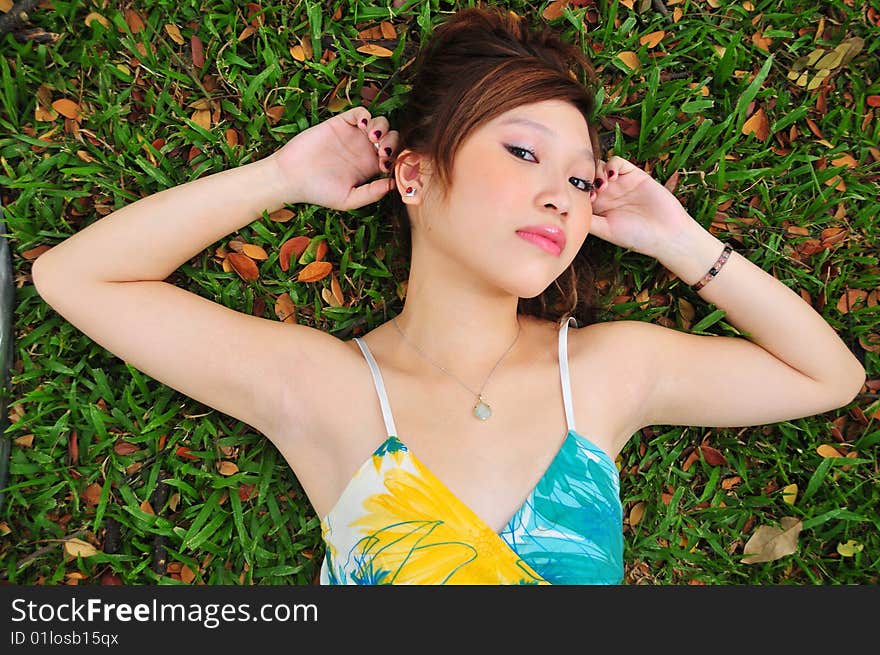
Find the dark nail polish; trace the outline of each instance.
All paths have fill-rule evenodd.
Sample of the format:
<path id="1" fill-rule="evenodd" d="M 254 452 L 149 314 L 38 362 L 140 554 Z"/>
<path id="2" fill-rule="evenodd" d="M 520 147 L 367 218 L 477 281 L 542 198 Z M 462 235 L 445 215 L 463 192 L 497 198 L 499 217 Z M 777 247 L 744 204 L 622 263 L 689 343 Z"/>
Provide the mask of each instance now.
<path id="1" fill-rule="evenodd" d="M 612 170 L 608 172 L 608 175 L 609 179 L 615 175 L 615 171 Z"/>
<path id="2" fill-rule="evenodd" d="M 384 150 L 387 156 L 390 156 L 392 153 L 392 149 L 389 147 L 385 147 Z"/>
<path id="3" fill-rule="evenodd" d="M 385 161 L 384 164 L 385 168 L 389 170 L 392 168 L 392 162 L 389 161 Z"/>
<path id="4" fill-rule="evenodd" d="M 379 130 L 377 130 L 373 133 L 377 140 L 381 137 L 381 131 Z"/>
<path id="5" fill-rule="evenodd" d="M 600 188 L 602 185 L 604 180 L 597 178 L 594 183 L 596 188 Z"/>
<path id="6" fill-rule="evenodd" d="M 361 122 L 363 125 L 367 125 L 368 122 L 367 119 L 362 119 Z"/>

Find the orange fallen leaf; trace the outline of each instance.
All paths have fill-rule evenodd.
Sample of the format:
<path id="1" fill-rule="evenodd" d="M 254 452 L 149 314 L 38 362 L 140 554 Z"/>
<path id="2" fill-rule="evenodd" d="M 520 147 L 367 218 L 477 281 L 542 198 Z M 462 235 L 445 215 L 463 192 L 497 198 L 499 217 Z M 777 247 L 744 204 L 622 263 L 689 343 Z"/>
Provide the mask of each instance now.
<path id="1" fill-rule="evenodd" d="M 647 45 L 648 48 L 652 48 L 656 46 L 665 36 L 665 31 L 661 30 L 659 31 L 655 31 L 648 34 L 642 36 L 639 40 L 640 45 Z"/>
<path id="2" fill-rule="evenodd" d="M 296 307 L 290 296 L 285 292 L 280 294 L 276 300 L 274 309 L 276 317 L 282 322 L 287 323 L 296 324 Z"/>
<path id="3" fill-rule="evenodd" d="M 225 261 L 228 262 L 232 269 L 244 280 L 251 281 L 259 279 L 259 271 L 257 265 L 251 258 L 244 254 L 232 252 L 227 254 Z"/>
<path id="4" fill-rule="evenodd" d="M 320 261 L 315 261 L 306 265 L 300 272 L 298 276 L 298 282 L 313 282 L 322 279 L 328 275 L 332 269 L 332 265 L 330 262 Z"/>
<path id="5" fill-rule="evenodd" d="M 641 521 L 646 507 L 646 503 L 643 501 L 638 501 L 631 509 L 629 515 L 629 526 L 635 526 Z"/>
<path id="6" fill-rule="evenodd" d="M 181 457 L 192 460 L 199 460 L 200 457 L 191 454 L 189 448 L 184 446 L 178 446 L 176 449 L 175 454 Z"/>
<path id="7" fill-rule="evenodd" d="M 726 459 L 722 453 L 715 448 L 705 445 L 701 445 L 700 449 L 706 462 L 711 466 L 727 465 Z"/>
<path id="8" fill-rule="evenodd" d="M 233 462 L 224 460 L 219 463 L 217 467 L 220 474 L 225 476 L 229 476 L 234 474 L 238 472 L 240 468 Z"/>
<path id="9" fill-rule="evenodd" d="M 62 98 L 52 102 L 52 107 L 59 113 L 66 118 L 73 119 L 77 119 L 81 117 L 79 105 L 74 101 L 64 98 Z"/>
<path id="10" fill-rule="evenodd" d="M 120 439 L 114 445 L 113 449 L 116 454 L 122 456 L 129 455 L 140 450 L 140 447 L 124 440 Z"/>
<path id="11" fill-rule="evenodd" d="M 640 69 L 640 62 L 637 54 L 632 51 L 624 51 L 617 53 L 617 57 L 632 71 L 636 71 Z"/>
<path id="12" fill-rule="evenodd" d="M 279 262 L 282 270 L 286 272 L 290 268 L 291 260 L 298 260 L 307 248 L 311 240 L 308 236 L 298 236 L 287 240 L 281 247 L 279 251 Z"/>
<path id="13" fill-rule="evenodd" d="M 269 214 L 269 220 L 276 222 L 284 223 L 288 221 L 295 216 L 295 212 L 286 208 L 282 208 Z M 305 238 L 308 242 L 308 237 L 294 237 L 297 238 Z"/>
<path id="14" fill-rule="evenodd" d="M 769 122 L 763 108 L 759 108 L 744 124 L 742 128 L 742 134 L 746 135 L 753 134 L 762 141 L 766 141 L 769 136 Z"/>
<path id="15" fill-rule="evenodd" d="M 832 446 L 827 444 L 823 444 L 817 447 L 816 451 L 821 457 L 826 458 L 841 458 L 845 456 L 842 453 Z"/>
<path id="16" fill-rule="evenodd" d="M 191 48 L 193 65 L 197 68 L 201 68 L 205 64 L 204 51 L 204 47 L 200 38 L 196 35 L 192 35 L 190 39 Z"/>
<path id="17" fill-rule="evenodd" d="M 370 43 L 357 47 L 357 51 L 366 54 L 381 57 L 390 57 L 393 55 L 393 51 L 378 45 Z"/>
<path id="18" fill-rule="evenodd" d="M 92 506 L 96 506 L 99 502 L 102 489 L 101 485 L 96 482 L 89 485 L 83 492 L 81 496 L 86 505 Z"/>
<path id="19" fill-rule="evenodd" d="M 184 38 L 183 38 L 179 29 L 175 24 L 164 24 L 164 28 L 166 32 L 173 41 L 179 45 L 183 45 L 185 42 Z"/>
<path id="20" fill-rule="evenodd" d="M 268 259 L 268 255 L 264 249 L 260 246 L 255 244 L 244 244 L 242 247 L 242 253 L 255 260 L 259 261 Z"/>

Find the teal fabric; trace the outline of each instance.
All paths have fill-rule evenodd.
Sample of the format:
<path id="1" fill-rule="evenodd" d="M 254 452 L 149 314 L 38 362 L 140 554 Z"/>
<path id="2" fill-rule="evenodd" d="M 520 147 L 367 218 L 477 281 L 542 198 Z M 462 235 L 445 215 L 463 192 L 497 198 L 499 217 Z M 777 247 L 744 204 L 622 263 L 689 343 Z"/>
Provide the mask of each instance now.
<path id="1" fill-rule="evenodd" d="M 620 498 L 619 476 L 616 465 L 603 450 L 573 430 L 569 430 L 562 446 L 539 482 L 499 535 L 542 577 L 553 584 L 621 584 L 623 579 L 623 510 Z"/>

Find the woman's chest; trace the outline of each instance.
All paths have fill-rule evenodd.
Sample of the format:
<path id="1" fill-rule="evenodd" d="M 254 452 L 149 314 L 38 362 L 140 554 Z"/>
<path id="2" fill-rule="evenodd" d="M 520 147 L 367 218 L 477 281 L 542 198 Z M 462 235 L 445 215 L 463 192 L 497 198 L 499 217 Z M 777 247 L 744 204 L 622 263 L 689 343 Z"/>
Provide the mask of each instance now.
<path id="1" fill-rule="evenodd" d="M 317 513 L 323 518 L 337 503 L 353 477 L 392 433 L 427 471 L 434 483 L 470 509 L 497 533 L 546 476 L 553 473 L 553 466 L 572 429 L 613 459 L 625 438 L 619 434 L 626 422 L 620 419 L 627 410 L 614 400 L 617 386 L 597 361 L 587 361 L 590 370 L 602 375 L 583 376 L 581 367 L 569 366 L 571 400 L 566 413 L 563 391 L 565 385 L 556 361 L 551 360 L 532 366 L 527 375 L 498 376 L 495 384 L 486 385 L 481 398 L 492 414 L 484 421 L 473 414 L 479 397 L 453 380 L 426 386 L 384 369 L 382 376 L 388 411 L 383 415 L 379 392 L 369 374 L 357 385 L 347 387 L 344 410 L 331 418 L 321 452 L 326 459 L 323 465 L 296 472 Z"/>

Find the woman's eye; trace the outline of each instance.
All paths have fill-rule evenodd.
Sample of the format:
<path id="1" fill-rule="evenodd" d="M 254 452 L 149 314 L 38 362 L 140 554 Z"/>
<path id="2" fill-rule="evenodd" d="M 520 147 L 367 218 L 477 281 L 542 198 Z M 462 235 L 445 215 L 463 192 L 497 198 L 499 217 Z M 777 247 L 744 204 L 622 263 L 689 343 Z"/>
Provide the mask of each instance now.
<path id="1" fill-rule="evenodd" d="M 517 146 L 509 145 L 505 147 L 516 156 L 521 157 L 516 153 L 527 153 L 533 156 L 534 158 L 535 154 L 533 150 Z M 588 193 L 592 191 L 595 186 L 590 182 L 579 178 L 571 177 L 570 180 L 574 180 L 577 182 L 581 182 L 585 185 L 582 187 L 578 186 L 579 189 Z"/>
<path id="2" fill-rule="evenodd" d="M 528 153 L 534 157 L 534 152 L 528 149 L 516 146 L 507 146 L 507 149 L 515 154 L 517 153 L 513 151 L 516 151 L 524 153 Z"/>
<path id="3" fill-rule="evenodd" d="M 594 189 L 593 183 L 579 178 L 571 177 L 570 180 L 574 180 L 576 182 L 583 182 L 585 186 L 583 187 L 577 187 L 582 190 L 589 193 Z"/>

